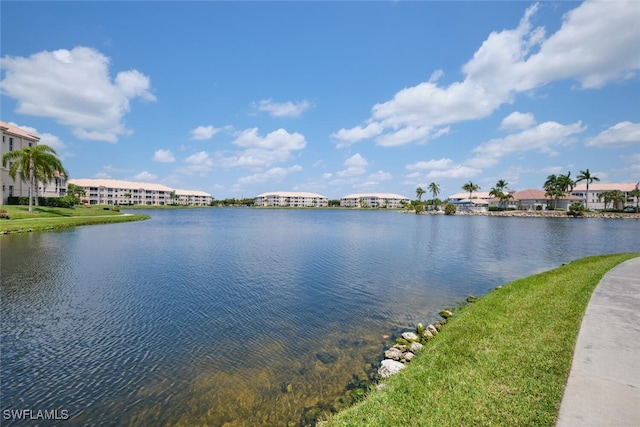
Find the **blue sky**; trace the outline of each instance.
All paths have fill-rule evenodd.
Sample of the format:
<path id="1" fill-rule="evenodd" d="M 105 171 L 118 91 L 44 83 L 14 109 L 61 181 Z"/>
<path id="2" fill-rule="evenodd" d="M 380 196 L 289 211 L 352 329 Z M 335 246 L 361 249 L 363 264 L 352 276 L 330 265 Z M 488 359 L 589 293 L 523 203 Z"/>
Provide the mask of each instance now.
<path id="1" fill-rule="evenodd" d="M 356 192 L 395 192 L 415 199 L 415 188 L 434 182 L 441 187 L 441 198 L 460 191 L 469 179 L 487 192 L 501 178 L 513 189 L 540 188 L 549 174 L 588 169 L 603 182 L 640 182 L 640 1 L 601 2 L 225 2 L 1 2 L 1 119 L 39 133 L 42 142 L 56 148 L 72 179 L 99 177 L 161 183 L 175 188 L 206 190 L 216 198 L 251 197 L 266 191 L 312 191 L 334 198 Z"/>

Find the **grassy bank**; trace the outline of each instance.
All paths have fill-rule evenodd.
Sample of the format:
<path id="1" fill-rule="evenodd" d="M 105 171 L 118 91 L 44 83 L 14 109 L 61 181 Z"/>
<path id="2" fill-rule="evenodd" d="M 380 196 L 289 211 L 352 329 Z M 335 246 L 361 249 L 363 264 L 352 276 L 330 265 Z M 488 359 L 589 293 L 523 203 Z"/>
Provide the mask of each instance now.
<path id="1" fill-rule="evenodd" d="M 0 234 L 50 230 L 83 225 L 102 224 L 135 221 L 149 219 L 148 215 L 135 214 L 129 215 L 99 206 L 77 206 L 73 208 L 41 207 L 34 207 L 34 212 L 29 214 L 27 206 L 12 206 L 2 205 L 0 209 L 8 212 L 10 219 L 0 219 Z"/>
<path id="2" fill-rule="evenodd" d="M 332 417 L 324 426 L 554 426 L 570 369 L 575 345 L 582 318 L 591 294 L 604 274 L 618 264 L 639 254 L 620 254 L 584 258 L 550 271 L 515 281 L 483 297 L 476 303 L 462 310 L 447 323 L 444 330 L 423 349 L 407 368 L 386 381 L 386 387 L 372 393 L 361 403 Z"/>

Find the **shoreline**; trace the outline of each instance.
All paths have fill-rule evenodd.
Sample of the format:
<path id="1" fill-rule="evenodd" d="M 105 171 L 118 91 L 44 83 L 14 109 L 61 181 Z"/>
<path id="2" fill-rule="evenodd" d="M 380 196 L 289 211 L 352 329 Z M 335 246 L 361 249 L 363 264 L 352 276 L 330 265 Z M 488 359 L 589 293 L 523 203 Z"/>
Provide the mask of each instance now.
<path id="1" fill-rule="evenodd" d="M 574 218 L 565 211 L 516 211 L 467 211 L 457 212 L 452 216 L 485 216 L 508 217 L 537 218 L 567 218 L 572 219 Z M 576 219 L 585 218 L 616 219 L 640 219 L 640 213 L 597 212 L 585 212 L 582 217 L 576 217 Z M 417 215 L 445 215 L 443 211 L 423 211 Z M 405 212 L 416 214 L 415 211 L 409 211 Z"/>

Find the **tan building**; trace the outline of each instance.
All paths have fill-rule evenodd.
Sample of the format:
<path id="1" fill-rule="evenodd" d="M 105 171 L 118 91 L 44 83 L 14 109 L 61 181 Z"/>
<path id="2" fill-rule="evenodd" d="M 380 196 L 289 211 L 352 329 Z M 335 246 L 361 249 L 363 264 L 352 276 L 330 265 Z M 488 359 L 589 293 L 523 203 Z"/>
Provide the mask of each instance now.
<path id="1" fill-rule="evenodd" d="M 206 206 L 211 204 L 212 198 L 211 194 L 196 190 L 180 190 L 159 184 L 135 182 L 111 179 L 73 179 L 68 182 L 83 188 L 86 194 L 80 197 L 82 202 L 93 205 L 136 205 L 159 206 L 177 204 L 188 206 Z"/>
<path id="2" fill-rule="evenodd" d="M 39 137 L 20 128 L 5 122 L 0 121 L 0 130 L 2 137 L 2 141 L 0 151 L 0 159 L 8 152 L 21 150 L 26 147 L 36 146 L 39 142 Z M 29 185 L 28 178 L 23 180 L 17 176 L 15 182 L 9 175 L 10 162 L 5 168 L 0 160 L 0 184 L 2 188 L 2 204 L 7 204 L 9 197 L 29 197 Z M 61 175 L 55 178 L 53 182 L 38 182 L 37 195 L 41 197 L 57 197 L 64 196 L 66 192 L 66 181 L 64 176 Z"/>
<path id="3" fill-rule="evenodd" d="M 469 199 L 469 192 L 456 193 L 448 197 L 448 201 L 456 206 L 459 211 L 478 211 L 480 212 L 488 210 L 488 207 L 492 200 L 492 196 L 487 192 L 481 192 L 477 191 L 471 193 L 471 199 Z"/>
<path id="4" fill-rule="evenodd" d="M 404 203 L 410 203 L 411 200 L 408 197 L 393 193 L 356 193 L 343 196 L 340 200 L 340 207 L 359 208 L 384 208 L 397 209 L 402 208 Z"/>
<path id="5" fill-rule="evenodd" d="M 602 197 L 602 193 L 617 190 L 622 192 L 625 197 L 625 202 L 620 203 L 614 207 L 610 201 L 607 207 L 621 209 L 627 206 L 635 206 L 639 201 L 628 193 L 632 191 L 640 186 L 640 183 L 606 183 L 594 182 L 589 184 L 588 205 L 589 209 L 597 210 L 604 209 L 604 198 Z M 572 196 L 576 196 L 584 202 L 587 196 L 586 189 L 586 183 L 582 182 L 575 186 L 571 192 Z"/>
<path id="6" fill-rule="evenodd" d="M 254 206 L 275 207 L 328 207 L 328 198 L 320 194 L 304 192 L 267 192 L 259 195 L 254 198 Z"/>
<path id="7" fill-rule="evenodd" d="M 532 210 L 546 210 L 555 207 L 556 202 L 554 198 L 547 196 L 545 191 L 537 189 L 527 189 L 513 193 L 513 200 L 509 201 L 512 205 L 514 204 L 521 209 Z M 568 209 L 572 202 L 581 201 L 581 198 L 571 195 L 566 195 L 559 198 L 557 204 L 557 208 L 562 209 Z"/>

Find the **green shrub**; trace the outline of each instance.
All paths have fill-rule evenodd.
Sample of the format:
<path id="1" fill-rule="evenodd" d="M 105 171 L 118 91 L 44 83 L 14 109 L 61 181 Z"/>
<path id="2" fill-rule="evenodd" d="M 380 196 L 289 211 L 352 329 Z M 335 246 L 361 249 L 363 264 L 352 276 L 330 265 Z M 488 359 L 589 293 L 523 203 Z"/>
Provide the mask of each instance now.
<path id="1" fill-rule="evenodd" d="M 488 211 L 492 212 L 497 211 L 500 209 L 496 206 L 489 206 L 488 209 Z"/>
<path id="2" fill-rule="evenodd" d="M 568 212 L 567 210 L 567 215 L 575 217 L 580 217 L 584 216 L 584 211 L 585 213 L 586 209 L 581 202 L 573 202 L 569 207 Z"/>
<path id="3" fill-rule="evenodd" d="M 448 215 L 454 215 L 456 212 L 456 206 L 452 204 L 447 204 L 445 207 L 445 214 Z"/>

